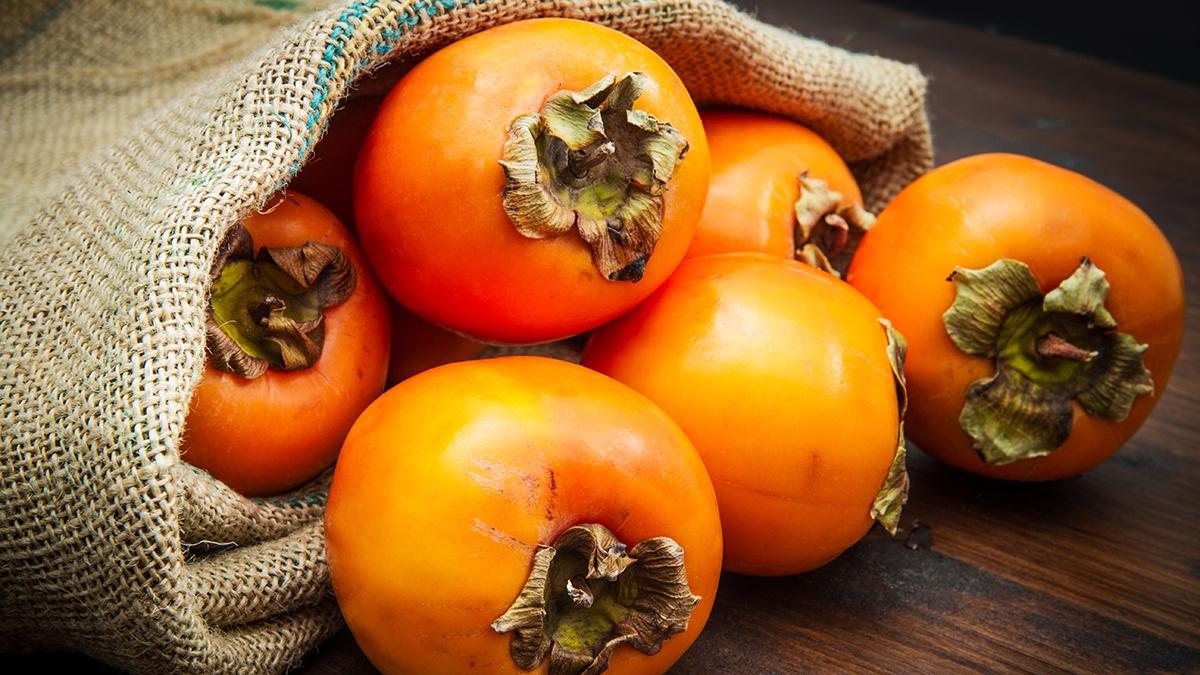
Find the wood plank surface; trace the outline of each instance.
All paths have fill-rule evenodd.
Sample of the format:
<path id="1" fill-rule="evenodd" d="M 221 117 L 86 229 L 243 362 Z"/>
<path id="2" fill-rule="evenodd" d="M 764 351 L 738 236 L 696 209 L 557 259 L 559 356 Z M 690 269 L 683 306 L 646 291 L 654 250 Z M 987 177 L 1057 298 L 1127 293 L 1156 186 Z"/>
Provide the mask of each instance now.
<path id="1" fill-rule="evenodd" d="M 896 539 L 876 531 L 829 566 L 808 575 L 770 579 L 725 575 L 708 628 L 673 673 L 760 673 L 884 671 L 1200 671 L 1200 245 L 1197 179 L 1200 173 L 1200 89 L 1041 46 L 848 0 L 760 0 L 755 4 L 759 18 L 849 49 L 916 63 L 932 78 L 930 103 L 938 164 L 986 150 L 1020 152 L 1079 171 L 1126 195 L 1151 215 L 1165 231 L 1182 260 L 1188 293 L 1187 337 L 1169 389 L 1148 423 L 1114 459 L 1083 477 L 1050 484 L 1008 484 L 973 477 L 947 468 L 915 449 L 911 452 L 912 496 Z M 373 672 L 346 631 L 306 658 L 301 673 Z"/>

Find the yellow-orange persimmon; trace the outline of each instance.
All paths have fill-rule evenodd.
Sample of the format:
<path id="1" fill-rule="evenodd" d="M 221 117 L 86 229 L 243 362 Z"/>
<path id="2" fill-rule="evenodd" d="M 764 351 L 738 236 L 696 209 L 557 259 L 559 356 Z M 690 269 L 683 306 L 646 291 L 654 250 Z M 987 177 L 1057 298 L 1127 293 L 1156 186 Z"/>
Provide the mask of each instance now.
<path id="1" fill-rule="evenodd" d="M 194 393 L 183 436 L 182 459 L 207 471 L 246 496 L 273 495 L 300 484 L 333 463 L 345 435 L 360 412 L 382 391 L 387 373 L 390 336 L 387 301 L 348 230 L 330 211 L 303 195 L 291 191 L 262 213 L 254 213 L 241 222 L 250 239 L 227 240 L 227 263 L 214 270 L 213 301 L 209 309 L 209 357 L 203 378 Z M 263 250 L 314 271 L 314 256 L 331 256 L 308 288 L 287 277 Z M 337 303 L 313 311 L 314 298 L 336 274 L 339 280 Z M 287 319 L 313 325 L 302 338 Z M 283 323 L 277 330 L 265 330 L 266 323 Z M 316 341 L 320 349 L 302 353 Z"/>
<path id="2" fill-rule="evenodd" d="M 645 655 L 631 645 L 617 645 L 611 656 L 612 673 L 660 673 L 666 671 L 700 633 L 712 608 L 721 562 L 721 535 L 715 495 L 699 457 L 683 432 L 657 406 L 620 383 L 574 364 L 537 357 L 508 357 L 451 364 L 423 372 L 390 389 L 364 412 L 348 436 L 337 465 L 326 512 L 327 549 L 334 590 L 348 625 L 371 662 L 385 673 L 526 672 L 513 659 L 517 647 L 508 610 L 536 570 L 535 560 L 579 525 L 603 526 L 616 538 L 598 554 L 597 567 L 608 568 L 615 559 L 638 558 L 627 570 L 656 573 L 650 563 L 662 557 L 638 542 L 674 541 L 675 587 L 684 603 L 680 633 L 667 638 L 656 655 Z M 583 558 L 554 560 L 547 590 L 533 594 L 535 602 L 549 604 L 527 616 L 563 649 L 572 646 L 571 627 L 592 626 L 598 639 L 622 630 L 603 617 L 621 617 L 625 627 L 647 583 L 622 587 L 629 597 L 613 597 L 613 585 L 588 577 Z M 588 642 L 584 661 L 596 654 Z"/>
<path id="3" fill-rule="evenodd" d="M 660 405 L 680 424 L 701 454 L 717 492 L 725 541 L 725 569 L 744 573 L 779 576 L 811 570 L 833 559 L 868 532 L 874 517 L 894 528 L 907 486 L 900 440 L 902 401 L 895 372 L 904 350 L 870 302 L 843 281 L 798 262 L 760 254 L 726 254 L 686 260 L 664 286 L 634 311 L 596 331 L 585 348 L 583 363 L 626 383 Z"/>
<path id="4" fill-rule="evenodd" d="M 755 112 L 728 110 L 715 110 L 702 112 L 712 160 L 712 174 L 708 196 L 688 257 L 731 252 L 759 252 L 792 259 L 804 241 L 797 242 L 797 203 L 802 193 L 802 178 L 822 181 L 841 197 L 827 206 L 832 213 L 862 204 L 862 197 L 856 181 L 845 162 L 825 140 L 808 128 L 784 118 Z"/>
<path id="5" fill-rule="evenodd" d="M 355 176 L 356 229 L 383 284 L 398 301 L 433 323 L 487 342 L 524 343 L 544 341 L 581 333 L 626 311 L 649 294 L 672 272 L 687 250 L 707 192 L 709 160 L 701 119 L 680 79 L 659 56 L 630 37 L 596 24 L 564 19 L 540 19 L 509 24 L 462 39 L 424 60 L 396 84 L 382 105 L 360 153 Z"/>
<path id="6" fill-rule="evenodd" d="M 853 260 L 847 279 L 875 303 L 908 339 L 910 351 L 906 370 L 912 402 L 908 432 L 917 445 L 951 465 L 983 475 L 1013 480 L 1048 480 L 1077 475 L 1107 459 L 1139 428 L 1163 393 L 1182 340 L 1185 306 L 1181 269 L 1169 242 L 1146 214 L 1120 195 L 1077 173 L 1022 156 L 989 154 L 966 158 L 931 171 L 902 191 L 880 216 Z"/>

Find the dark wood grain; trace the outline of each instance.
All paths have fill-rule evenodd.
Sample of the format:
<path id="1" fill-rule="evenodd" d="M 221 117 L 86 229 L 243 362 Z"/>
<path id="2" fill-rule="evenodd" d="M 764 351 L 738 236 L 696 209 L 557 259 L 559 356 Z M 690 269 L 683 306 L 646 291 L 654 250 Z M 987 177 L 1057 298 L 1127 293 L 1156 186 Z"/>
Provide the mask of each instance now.
<path id="1" fill-rule="evenodd" d="M 932 550 L 908 550 L 902 540 L 871 537 L 826 567 L 810 574 L 778 579 L 726 575 L 709 629 L 676 667 L 677 672 L 742 672 L 747 673 L 867 670 L 977 670 L 981 668 L 1035 671 L 1185 670 L 1200 665 L 1196 651 L 1151 633 L 1140 630 Z"/>
<path id="2" fill-rule="evenodd" d="M 938 163 L 985 151 L 1020 152 L 1080 171 L 1128 196 L 1161 225 L 1183 262 L 1189 300 L 1186 340 L 1170 386 L 1150 421 L 1114 459 L 1083 477 L 1051 484 L 1018 485 L 980 479 L 948 469 L 918 451 L 911 452 L 912 496 L 897 539 L 874 533 L 835 562 L 814 573 L 776 580 L 725 575 L 708 629 L 674 669 L 680 673 L 778 673 L 804 671 L 1200 671 L 1200 345 L 1200 202 L 1196 188 L 1200 169 L 1200 89 L 1056 50 L 857 2 L 773 0 L 756 3 L 760 18 L 847 48 L 916 63 L 931 77 L 931 108 Z M 304 659 L 306 673 L 353 673 L 373 670 L 346 632 Z"/>

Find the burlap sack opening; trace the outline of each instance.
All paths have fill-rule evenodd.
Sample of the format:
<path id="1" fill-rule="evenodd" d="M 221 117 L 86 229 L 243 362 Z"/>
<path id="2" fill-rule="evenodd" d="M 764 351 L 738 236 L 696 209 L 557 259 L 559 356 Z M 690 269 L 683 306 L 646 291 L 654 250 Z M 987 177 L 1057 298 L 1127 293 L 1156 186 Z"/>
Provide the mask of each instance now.
<path id="1" fill-rule="evenodd" d="M 699 103 L 742 106 L 785 115 L 814 127 L 849 160 L 873 209 L 931 165 L 931 144 L 924 109 L 925 82 L 915 68 L 872 56 L 851 54 L 756 22 L 716 0 L 615 0 L 343 2 L 314 13 L 288 13 L 299 2 L 259 2 L 280 11 L 209 0 L 197 3 L 210 30 L 242 21 L 263 30 L 159 61 L 148 41 L 163 18 L 153 5 L 103 7 L 109 25 L 140 27 L 141 33 L 114 48 L 129 62 L 144 63 L 158 97 L 171 102 L 130 129 L 133 114 L 119 105 L 62 108 L 89 86 L 123 94 L 104 67 L 122 59 L 90 60 L 85 47 L 101 43 L 71 21 L 100 12 L 92 3 L 20 3 L 10 12 L 17 21 L 0 32 L 0 133 L 10 159 L 0 171 L 0 228 L 9 239 L 0 254 L 0 650 L 78 649 L 126 669 L 141 671 L 277 671 L 287 668 L 342 625 L 328 583 L 320 521 L 328 475 L 286 498 L 247 500 L 179 460 L 178 447 L 190 396 L 202 372 L 208 271 L 215 247 L 231 225 L 264 202 L 297 171 L 356 78 L 386 63 L 408 64 L 450 41 L 500 23 L 551 14 L 597 21 L 631 34 L 657 50 L 675 67 Z M 46 64 L 65 54 L 79 62 L 69 89 Z M 108 146 L 85 161 L 77 155 L 98 137 Z M 256 39 L 268 43 L 247 57 L 246 44 Z M 57 121 L 47 128 L 37 125 L 42 115 Z M 89 136 L 71 125 L 93 124 Z"/>

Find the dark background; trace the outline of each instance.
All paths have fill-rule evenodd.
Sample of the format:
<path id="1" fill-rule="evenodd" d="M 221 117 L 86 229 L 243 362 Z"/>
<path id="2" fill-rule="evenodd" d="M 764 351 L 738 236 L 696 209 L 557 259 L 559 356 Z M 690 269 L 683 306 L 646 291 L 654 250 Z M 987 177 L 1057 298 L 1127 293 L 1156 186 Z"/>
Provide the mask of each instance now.
<path id="1" fill-rule="evenodd" d="M 1193 84 L 1200 84 L 1200 20 L 1185 10 L 1196 6 L 1192 3 L 1151 0 L 1117 3 L 1012 0 L 1008 2 L 972 2 L 968 0 L 871 0 L 876 4 L 945 20 L 994 33 L 1011 36 L 1059 47 Z M 744 6 L 753 5 L 752 1 L 738 0 Z"/>

